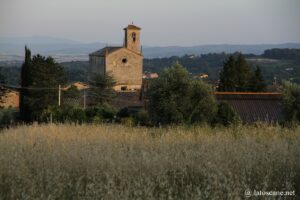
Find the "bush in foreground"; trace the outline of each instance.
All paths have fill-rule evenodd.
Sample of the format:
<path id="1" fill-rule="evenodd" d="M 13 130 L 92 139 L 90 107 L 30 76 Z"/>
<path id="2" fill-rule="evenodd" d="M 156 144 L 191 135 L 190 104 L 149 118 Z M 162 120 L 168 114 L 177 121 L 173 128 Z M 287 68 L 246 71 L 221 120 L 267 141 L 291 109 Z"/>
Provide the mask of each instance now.
<path id="1" fill-rule="evenodd" d="M 215 98 L 212 93 L 212 88 L 200 80 L 193 80 L 186 69 L 177 63 L 173 66 L 165 70 L 160 77 L 151 82 L 148 93 L 149 101 L 148 109 L 151 121 L 155 124 L 185 124 L 210 123 L 214 117 L 217 109 L 217 106 Z"/>
<path id="2" fill-rule="evenodd" d="M 192 127 L 188 128 L 180 127 L 173 127 L 161 129 L 155 128 L 135 128 L 113 125 L 55 125 L 39 126 L 35 125 L 15 128 L 3 131 L 0 135 L 0 199 L 243 199 L 245 190 L 284 191 L 300 192 L 300 126 L 293 129 L 286 129 L 261 125 L 244 127 L 224 128 Z"/>

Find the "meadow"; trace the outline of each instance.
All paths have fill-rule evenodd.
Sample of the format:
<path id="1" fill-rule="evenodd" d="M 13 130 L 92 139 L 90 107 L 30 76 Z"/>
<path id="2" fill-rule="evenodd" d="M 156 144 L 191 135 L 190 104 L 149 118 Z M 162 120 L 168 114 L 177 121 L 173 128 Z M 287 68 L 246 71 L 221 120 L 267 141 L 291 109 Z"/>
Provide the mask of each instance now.
<path id="1" fill-rule="evenodd" d="M 190 127 L 147 128 L 139 127 L 128 127 L 120 125 L 77 125 L 73 124 L 43 125 L 36 125 L 16 127 L 0 131 L 0 199 L 134 199 L 245 199 L 245 190 L 282 191 L 295 191 L 296 195 L 300 193 L 300 127 L 294 127 L 289 129 L 278 126 L 269 126 L 261 124 L 228 128 Z M 274 198 L 296 199 L 297 196 L 278 196 Z"/>

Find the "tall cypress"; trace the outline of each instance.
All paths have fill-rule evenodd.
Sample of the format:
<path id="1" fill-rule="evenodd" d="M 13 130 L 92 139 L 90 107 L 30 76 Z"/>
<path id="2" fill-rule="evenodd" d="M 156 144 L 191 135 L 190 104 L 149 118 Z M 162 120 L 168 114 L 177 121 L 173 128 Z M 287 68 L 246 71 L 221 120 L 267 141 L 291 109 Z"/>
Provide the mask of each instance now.
<path id="1" fill-rule="evenodd" d="M 220 76 L 219 88 L 217 89 L 220 91 L 236 91 L 237 78 L 237 74 L 235 58 L 232 54 L 224 64 L 223 70 L 221 71 Z"/>
<path id="2" fill-rule="evenodd" d="M 22 66 L 21 71 L 21 80 L 20 99 L 20 114 L 21 120 L 25 121 L 26 122 L 30 121 L 29 108 L 29 92 L 27 88 L 30 86 L 30 81 L 31 75 L 30 77 L 31 59 L 31 51 L 25 45 L 25 60 Z"/>
<path id="3" fill-rule="evenodd" d="M 260 92 L 265 90 L 266 88 L 266 84 L 261 71 L 260 67 L 257 66 L 253 74 L 250 84 L 251 87 L 250 87 L 252 91 L 256 92 Z"/>
<path id="4" fill-rule="evenodd" d="M 237 78 L 236 76 L 237 81 L 236 86 L 236 90 L 242 92 L 251 90 L 251 88 L 249 88 L 249 82 L 252 76 L 252 71 L 246 60 L 242 54 L 240 54 L 237 56 L 236 63 L 236 72 Z"/>

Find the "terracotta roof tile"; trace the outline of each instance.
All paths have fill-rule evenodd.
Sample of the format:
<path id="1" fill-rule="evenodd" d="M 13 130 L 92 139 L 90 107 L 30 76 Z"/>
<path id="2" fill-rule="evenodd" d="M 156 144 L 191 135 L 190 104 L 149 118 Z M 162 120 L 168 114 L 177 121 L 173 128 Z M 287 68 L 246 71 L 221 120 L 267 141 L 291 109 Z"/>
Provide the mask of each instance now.
<path id="1" fill-rule="evenodd" d="M 218 101 L 224 101 L 230 104 L 233 108 L 240 116 L 243 121 L 249 123 L 257 121 L 276 122 L 282 121 L 284 119 L 283 112 L 282 94 L 278 93 L 240 93 L 228 92 L 230 93 L 222 92 L 215 92 L 216 97 Z"/>

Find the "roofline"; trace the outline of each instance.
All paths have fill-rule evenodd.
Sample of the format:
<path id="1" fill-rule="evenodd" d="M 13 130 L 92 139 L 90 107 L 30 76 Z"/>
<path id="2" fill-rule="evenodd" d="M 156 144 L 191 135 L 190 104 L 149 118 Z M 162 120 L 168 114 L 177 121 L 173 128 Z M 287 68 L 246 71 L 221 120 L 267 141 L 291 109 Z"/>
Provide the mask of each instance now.
<path id="1" fill-rule="evenodd" d="M 221 95 L 233 95 L 231 94 L 236 95 L 283 95 L 282 93 L 276 92 L 212 92 L 216 95 L 220 94 Z"/>
<path id="2" fill-rule="evenodd" d="M 119 48 L 120 49 L 125 47 L 123 46 L 107 46 L 105 47 L 104 47 L 92 53 L 88 54 L 88 56 L 94 56 L 101 57 L 105 57 L 105 55 L 99 55 L 101 56 L 97 55 L 92 55 L 101 50 L 103 50 L 107 48 Z M 109 54 L 112 53 L 111 51 Z"/>
<path id="3" fill-rule="evenodd" d="M 125 30 L 130 29 L 141 30 L 141 28 L 135 25 L 131 24 L 129 25 L 122 30 Z"/>
<path id="4" fill-rule="evenodd" d="M 108 54 L 106 55 L 110 55 L 122 49 L 125 49 L 133 53 L 142 57 L 143 57 L 143 54 L 138 53 L 125 47 L 121 47 L 121 48 L 115 51 L 111 52 Z M 104 55 L 103 57 L 105 57 Z"/>

